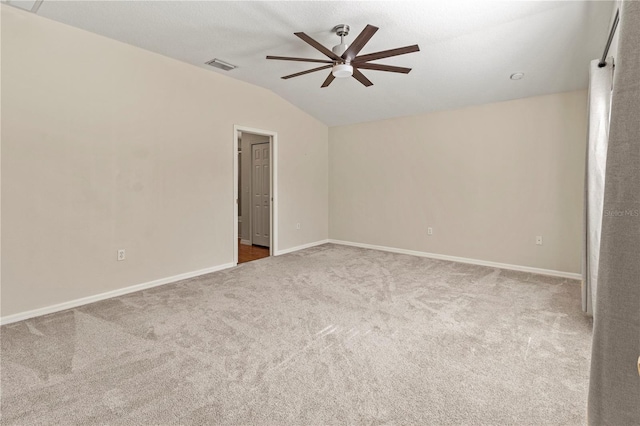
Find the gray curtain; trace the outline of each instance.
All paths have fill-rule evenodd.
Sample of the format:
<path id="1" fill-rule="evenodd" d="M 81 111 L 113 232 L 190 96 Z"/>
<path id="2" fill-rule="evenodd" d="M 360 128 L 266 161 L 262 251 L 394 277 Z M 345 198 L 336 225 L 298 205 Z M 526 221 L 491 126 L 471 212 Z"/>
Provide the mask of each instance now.
<path id="1" fill-rule="evenodd" d="M 640 424 L 640 375 L 638 369 L 640 350 L 640 2 L 626 0 L 621 6 L 619 42 L 611 110 L 610 133 L 607 160 L 598 281 L 594 311 L 594 326 L 589 393 L 588 420 L 590 425 L 613 425 L 620 426 Z"/>
<path id="2" fill-rule="evenodd" d="M 599 259 L 601 227 L 603 211 L 605 174 L 609 131 L 611 92 L 613 80 L 613 59 L 608 57 L 606 67 L 598 67 L 599 60 L 593 60 L 590 65 L 589 98 L 588 102 L 589 114 L 589 122 L 585 174 L 584 215 L 583 271 L 582 292 L 582 309 L 589 314 L 593 314 L 593 303 L 597 286 L 597 280 Z"/>

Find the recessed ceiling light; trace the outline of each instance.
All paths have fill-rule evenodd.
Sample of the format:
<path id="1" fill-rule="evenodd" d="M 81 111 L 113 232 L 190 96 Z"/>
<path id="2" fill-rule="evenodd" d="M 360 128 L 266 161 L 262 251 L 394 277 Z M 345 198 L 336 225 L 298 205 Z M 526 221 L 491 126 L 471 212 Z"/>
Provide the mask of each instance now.
<path id="1" fill-rule="evenodd" d="M 513 73 L 510 77 L 511 80 L 519 80 L 523 79 L 524 75 L 524 73 L 520 72 L 516 72 L 518 73 Z"/>

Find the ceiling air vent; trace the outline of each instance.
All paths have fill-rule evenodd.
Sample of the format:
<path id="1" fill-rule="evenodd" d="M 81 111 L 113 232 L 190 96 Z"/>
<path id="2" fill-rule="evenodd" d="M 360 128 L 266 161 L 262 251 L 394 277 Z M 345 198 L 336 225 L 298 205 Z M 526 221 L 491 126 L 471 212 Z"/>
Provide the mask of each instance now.
<path id="1" fill-rule="evenodd" d="M 13 2 L 10 0 L 1 0 L 1 2 L 15 7 L 29 11 L 36 14 L 44 1 L 44 0 L 19 1 Z"/>
<path id="2" fill-rule="evenodd" d="M 206 64 L 213 67 L 219 68 L 226 71 L 232 70 L 238 67 L 236 66 L 223 61 L 216 58 L 215 58 L 211 60 L 204 63 Z"/>

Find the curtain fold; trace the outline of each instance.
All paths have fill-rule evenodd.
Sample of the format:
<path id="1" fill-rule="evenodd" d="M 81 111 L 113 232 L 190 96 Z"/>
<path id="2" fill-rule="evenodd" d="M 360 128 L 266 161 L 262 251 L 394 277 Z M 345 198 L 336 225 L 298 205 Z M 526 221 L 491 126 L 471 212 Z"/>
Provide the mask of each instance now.
<path id="1" fill-rule="evenodd" d="M 640 355 L 640 2 L 624 1 L 620 11 L 619 41 L 611 109 L 610 135 L 608 146 L 598 281 L 594 311 L 594 327 L 589 390 L 588 419 L 589 425 L 613 425 L 620 426 L 640 424 L 640 373 L 638 364 Z"/>
<path id="2" fill-rule="evenodd" d="M 583 260 L 582 300 L 582 309 L 589 314 L 593 315 L 593 304 L 597 287 L 597 282 L 604 197 L 605 176 L 609 130 L 611 95 L 613 79 L 613 58 L 608 58 L 606 67 L 599 68 L 598 64 L 600 60 L 592 60 L 590 66 L 589 94 L 588 99 L 589 122 L 585 172 L 584 217 Z"/>

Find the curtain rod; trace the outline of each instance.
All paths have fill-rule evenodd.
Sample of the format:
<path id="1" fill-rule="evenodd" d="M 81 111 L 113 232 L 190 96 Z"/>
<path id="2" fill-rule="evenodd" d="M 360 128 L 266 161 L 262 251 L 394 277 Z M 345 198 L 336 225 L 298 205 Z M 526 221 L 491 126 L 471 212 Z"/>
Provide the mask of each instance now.
<path id="1" fill-rule="evenodd" d="M 606 59 L 615 33 L 619 22 L 619 9 L 618 9 L 615 16 L 604 51 L 601 59 L 598 65 L 601 68 L 607 65 Z"/>

